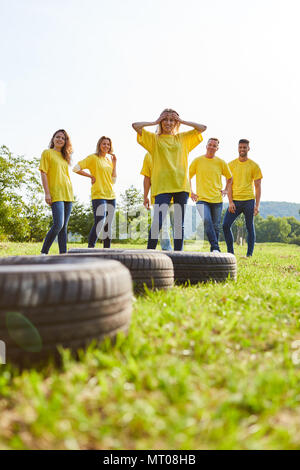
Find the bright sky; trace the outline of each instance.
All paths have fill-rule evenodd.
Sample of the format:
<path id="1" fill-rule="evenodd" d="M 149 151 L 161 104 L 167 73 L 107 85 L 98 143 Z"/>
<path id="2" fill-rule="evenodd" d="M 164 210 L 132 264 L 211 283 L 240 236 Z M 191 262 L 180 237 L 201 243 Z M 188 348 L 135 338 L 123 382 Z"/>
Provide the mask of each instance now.
<path id="1" fill-rule="evenodd" d="M 298 139 L 300 120 L 300 105 L 299 24 L 300 4 L 299 0 L 243 0 L 25 0 L 0 0 L 0 144 L 6 144 L 13 153 L 37 157 L 48 145 L 51 136 L 56 129 L 65 128 L 71 137 L 74 149 L 73 163 L 94 152 L 99 136 L 109 135 L 112 139 L 118 160 L 117 194 L 132 184 L 142 189 L 142 178 L 139 174 L 145 152 L 137 143 L 131 123 L 135 121 L 154 121 L 165 107 L 173 107 L 183 119 L 199 122 L 208 126 L 203 142 L 190 155 L 190 160 L 204 153 L 208 136 L 217 136 L 221 142 L 218 156 L 228 161 L 237 157 L 238 138 L 249 138 L 251 147 L 249 157 L 258 162 L 263 171 L 262 200 L 300 202 L 299 177 L 300 164 Z M 91 180 L 72 174 L 75 193 L 86 203 L 89 199 Z"/>

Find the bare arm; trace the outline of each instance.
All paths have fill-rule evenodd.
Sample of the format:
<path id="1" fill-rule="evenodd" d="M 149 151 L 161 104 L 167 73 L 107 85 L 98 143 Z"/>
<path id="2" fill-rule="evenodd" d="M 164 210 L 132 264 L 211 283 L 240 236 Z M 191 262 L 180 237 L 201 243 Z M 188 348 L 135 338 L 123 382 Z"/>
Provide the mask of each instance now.
<path id="1" fill-rule="evenodd" d="M 192 185 L 191 177 L 189 181 L 190 183 L 191 199 L 195 202 L 197 202 L 198 196 L 197 194 L 193 192 Z"/>
<path id="2" fill-rule="evenodd" d="M 132 126 L 137 133 L 141 135 L 142 135 L 142 129 L 145 127 L 149 126 L 158 125 L 168 114 L 168 112 L 162 112 L 157 120 L 152 122 L 137 122 L 132 124 Z M 176 120 L 178 119 L 178 115 L 176 115 Z"/>
<path id="3" fill-rule="evenodd" d="M 150 210 L 150 201 L 148 197 L 149 192 L 151 185 L 151 181 L 150 177 L 146 176 L 144 176 L 143 187 L 144 185 L 144 207 L 148 210 Z"/>
<path id="4" fill-rule="evenodd" d="M 192 127 L 200 132 L 200 133 L 204 132 L 207 128 L 207 126 L 193 122 L 185 121 L 181 119 L 179 119 L 179 122 L 184 125 Z"/>
<path id="5" fill-rule="evenodd" d="M 137 122 L 132 124 L 133 129 L 140 135 L 142 135 L 142 129 L 147 126 L 151 126 L 156 125 L 161 121 L 159 120 L 152 122 Z"/>
<path id="6" fill-rule="evenodd" d="M 232 182 L 233 178 L 232 177 L 228 179 L 226 179 L 226 185 L 224 190 L 221 190 L 222 197 L 223 196 L 224 196 L 228 194 L 229 187 L 232 186 Z"/>
<path id="7" fill-rule="evenodd" d="M 113 166 L 112 175 L 113 183 L 115 183 L 117 177 L 116 168 L 117 158 L 115 154 L 110 154 L 111 156 L 111 158 Z"/>
<path id="8" fill-rule="evenodd" d="M 255 202 L 254 215 L 257 215 L 259 212 L 259 208 L 261 196 L 261 179 L 259 179 L 254 181 L 255 187 Z"/>
<path id="9" fill-rule="evenodd" d="M 231 184 L 228 186 L 227 193 L 229 204 L 228 211 L 232 213 L 235 213 L 236 208 L 234 203 L 233 201 L 233 197 L 232 186 L 233 178 L 231 178 Z"/>
<path id="10" fill-rule="evenodd" d="M 94 184 L 96 180 L 96 178 L 92 175 L 91 174 L 86 172 L 83 170 L 81 170 L 79 165 L 78 164 L 73 168 L 73 172 L 74 172 L 80 175 L 87 177 L 91 179 L 91 184 Z"/>
<path id="11" fill-rule="evenodd" d="M 47 204 L 51 206 L 52 202 L 51 196 L 50 194 L 48 182 L 47 175 L 45 172 L 41 171 L 41 176 L 42 184 L 44 189 L 45 195 L 45 200 Z"/>

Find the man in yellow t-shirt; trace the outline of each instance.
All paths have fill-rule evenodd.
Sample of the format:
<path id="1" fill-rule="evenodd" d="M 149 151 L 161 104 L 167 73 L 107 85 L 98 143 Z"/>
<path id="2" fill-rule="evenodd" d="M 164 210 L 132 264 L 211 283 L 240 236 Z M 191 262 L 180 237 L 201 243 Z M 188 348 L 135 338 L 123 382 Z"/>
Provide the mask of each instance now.
<path id="1" fill-rule="evenodd" d="M 228 163 L 233 175 L 233 183 L 228 192 L 229 206 L 225 215 L 223 223 L 223 230 L 227 247 L 228 253 L 234 253 L 233 242 L 233 235 L 231 229 L 232 224 L 242 212 L 245 217 L 246 227 L 248 235 L 248 244 L 247 257 L 251 257 L 254 250 L 255 239 L 254 216 L 258 214 L 261 195 L 261 183 L 262 175 L 260 167 L 252 160 L 248 158 L 248 153 L 250 149 L 249 144 L 249 140 L 245 139 L 241 139 L 238 146 L 239 158 Z M 254 193 L 254 185 L 255 187 L 255 196 Z"/>
<path id="2" fill-rule="evenodd" d="M 190 166 L 189 171 L 190 181 L 194 175 L 196 175 L 196 194 L 192 192 L 191 198 L 197 203 L 198 212 L 203 221 L 206 234 L 210 244 L 210 252 L 220 252 L 219 244 L 218 242 L 223 202 L 221 197 L 227 194 L 232 182 L 232 174 L 226 162 L 215 155 L 219 147 L 219 140 L 215 138 L 209 138 L 206 148 L 206 154 L 195 159 Z M 226 177 L 226 187 L 222 191 L 222 176 Z M 192 191 L 191 180 L 190 182 Z"/>
<path id="3" fill-rule="evenodd" d="M 151 155 L 148 151 L 144 157 L 142 169 L 140 174 L 144 176 L 144 180 L 143 184 L 144 188 L 144 207 L 148 210 L 150 210 L 151 205 L 154 205 L 155 199 L 151 194 L 150 201 L 148 196 L 151 186 L 151 180 L 152 170 L 153 164 Z M 163 221 L 162 227 L 159 233 L 160 242 L 162 250 L 167 251 L 172 251 L 172 247 L 169 234 L 167 219 Z M 172 209 L 170 207 L 169 213 L 172 230 L 174 237 L 174 214 Z"/>

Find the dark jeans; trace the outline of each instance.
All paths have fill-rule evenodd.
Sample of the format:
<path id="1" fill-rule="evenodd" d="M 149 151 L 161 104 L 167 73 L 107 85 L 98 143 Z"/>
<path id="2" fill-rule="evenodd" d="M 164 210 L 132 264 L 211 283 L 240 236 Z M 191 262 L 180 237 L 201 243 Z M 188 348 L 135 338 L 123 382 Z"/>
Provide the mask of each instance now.
<path id="1" fill-rule="evenodd" d="M 199 214 L 203 221 L 204 225 L 204 229 L 208 239 L 210 243 L 210 251 L 216 250 L 220 251 L 218 240 L 219 240 L 220 224 L 222 212 L 222 208 L 223 204 L 222 202 L 218 203 L 211 203 L 204 201 L 197 201 L 197 207 Z"/>
<path id="2" fill-rule="evenodd" d="M 72 202 L 61 201 L 57 201 L 52 203 L 51 207 L 53 219 L 53 224 L 46 236 L 43 245 L 41 252 L 42 253 L 48 254 L 50 248 L 57 235 L 58 239 L 59 250 L 60 254 L 67 252 L 67 228 L 72 208 Z"/>
<path id="3" fill-rule="evenodd" d="M 88 248 L 94 248 L 97 240 L 102 230 L 103 230 L 102 234 L 103 244 L 104 248 L 110 248 L 111 242 L 111 230 L 115 208 L 116 203 L 115 199 L 111 200 L 105 199 L 93 199 L 92 204 L 94 216 L 94 224 L 90 232 L 88 239 Z"/>
<path id="4" fill-rule="evenodd" d="M 247 256 L 252 256 L 254 249 L 255 239 L 254 216 L 255 199 L 240 201 L 235 200 L 233 201 L 235 205 L 236 209 L 235 213 L 232 213 L 227 210 L 224 218 L 223 225 L 223 230 L 228 252 L 230 253 L 234 253 L 233 242 L 233 236 L 232 232 L 231 227 L 233 223 L 240 214 L 243 213 L 245 217 L 246 227 L 248 235 L 247 241 L 248 245 Z"/>
<path id="5" fill-rule="evenodd" d="M 155 201 L 153 219 L 150 231 L 149 232 L 147 248 L 150 249 L 155 249 L 158 242 L 158 237 L 169 208 L 170 203 L 173 196 L 174 204 L 174 251 L 180 251 L 183 249 L 184 235 L 184 218 L 186 206 L 190 194 L 186 192 L 176 192 L 174 193 L 163 193 L 155 196 Z"/>

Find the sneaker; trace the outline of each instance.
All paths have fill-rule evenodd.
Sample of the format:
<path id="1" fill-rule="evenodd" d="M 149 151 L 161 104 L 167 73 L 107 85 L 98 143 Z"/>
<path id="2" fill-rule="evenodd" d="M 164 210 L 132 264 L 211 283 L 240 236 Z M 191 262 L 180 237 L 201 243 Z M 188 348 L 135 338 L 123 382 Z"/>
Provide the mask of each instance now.
<path id="1" fill-rule="evenodd" d="M 213 250 L 212 253 L 220 253 L 220 250 Z"/>
<path id="2" fill-rule="evenodd" d="M 43 256 L 47 256 L 47 254 L 46 253 L 42 253 L 39 255 Z"/>

